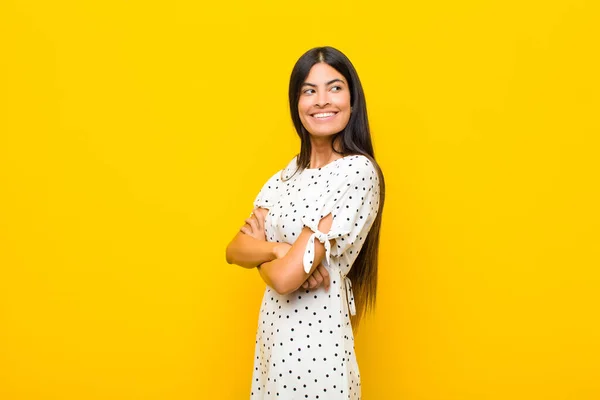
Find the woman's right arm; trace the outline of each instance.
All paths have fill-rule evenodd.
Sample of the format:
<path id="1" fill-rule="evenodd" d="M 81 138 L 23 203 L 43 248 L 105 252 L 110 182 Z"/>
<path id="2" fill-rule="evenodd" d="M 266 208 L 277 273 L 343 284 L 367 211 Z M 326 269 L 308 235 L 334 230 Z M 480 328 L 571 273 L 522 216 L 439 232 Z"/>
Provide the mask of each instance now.
<path id="1" fill-rule="evenodd" d="M 280 181 L 282 171 L 278 171 L 268 179 L 261 189 L 253 203 L 254 207 L 253 212 L 250 217 L 246 219 L 246 223 L 228 245 L 226 249 L 226 259 L 229 264 L 235 264 L 249 269 L 257 267 L 263 263 L 273 261 L 279 256 L 283 256 L 287 250 L 283 248 L 284 246 L 291 247 L 284 243 L 271 242 L 267 241 L 265 235 L 264 220 L 268 212 L 268 208 L 272 205 L 272 199 L 276 196 Z"/>
<path id="2" fill-rule="evenodd" d="M 235 264 L 247 268 L 254 268 L 265 262 L 274 261 L 277 257 L 277 248 L 282 243 L 258 240 L 239 231 L 226 248 L 226 259 L 229 264 Z"/>
<path id="3" fill-rule="evenodd" d="M 291 246 L 286 243 L 266 241 L 264 224 L 268 209 L 258 207 L 254 209 L 250 217 L 246 220 L 244 225 L 226 248 L 226 259 L 229 264 L 235 264 L 249 269 L 257 267 L 261 264 L 283 257 L 287 252 Z"/>

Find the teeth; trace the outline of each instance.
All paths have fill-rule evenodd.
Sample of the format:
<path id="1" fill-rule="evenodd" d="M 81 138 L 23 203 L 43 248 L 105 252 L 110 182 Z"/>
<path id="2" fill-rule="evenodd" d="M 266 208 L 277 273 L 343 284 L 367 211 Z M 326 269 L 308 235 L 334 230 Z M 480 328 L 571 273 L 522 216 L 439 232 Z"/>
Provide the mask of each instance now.
<path id="1" fill-rule="evenodd" d="M 331 112 L 329 113 L 322 113 L 314 114 L 313 116 L 316 118 L 324 118 L 329 117 L 335 115 L 335 113 Z"/>

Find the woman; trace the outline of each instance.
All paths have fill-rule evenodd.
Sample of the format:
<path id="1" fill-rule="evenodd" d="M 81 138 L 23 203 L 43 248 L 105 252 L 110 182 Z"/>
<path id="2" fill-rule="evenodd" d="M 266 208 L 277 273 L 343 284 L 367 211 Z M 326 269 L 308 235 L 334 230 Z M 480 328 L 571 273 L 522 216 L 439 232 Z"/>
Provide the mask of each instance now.
<path id="1" fill-rule="evenodd" d="M 254 202 L 255 209 L 237 235 L 227 247 L 227 261 L 248 268 L 256 268 L 267 285 L 260 313 L 256 341 L 251 399 L 359 399 L 361 390 L 359 371 L 354 352 L 354 339 L 352 327 L 356 328 L 362 315 L 374 306 L 377 282 L 378 244 L 384 198 L 384 178 L 374 158 L 363 90 L 354 67 L 345 55 L 332 47 L 318 47 L 310 50 L 300 57 L 292 71 L 289 88 L 289 100 L 292 119 L 301 141 L 300 153 L 265 183 Z"/>

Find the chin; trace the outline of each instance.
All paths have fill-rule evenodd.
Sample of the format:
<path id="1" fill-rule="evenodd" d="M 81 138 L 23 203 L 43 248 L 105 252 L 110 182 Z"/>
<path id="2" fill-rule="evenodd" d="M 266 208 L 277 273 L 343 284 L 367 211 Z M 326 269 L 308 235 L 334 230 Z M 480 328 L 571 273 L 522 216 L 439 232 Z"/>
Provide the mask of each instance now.
<path id="1" fill-rule="evenodd" d="M 327 137 L 335 135 L 338 132 L 331 132 L 329 131 L 325 132 L 319 131 L 317 132 L 313 131 L 309 131 L 310 135 L 316 137 Z"/>
<path id="2" fill-rule="evenodd" d="M 314 136 L 321 137 L 332 136 L 342 131 L 343 129 L 344 128 L 338 129 L 339 128 L 331 129 L 323 129 L 323 127 L 320 127 L 320 129 L 312 129 L 308 130 L 309 133 Z"/>

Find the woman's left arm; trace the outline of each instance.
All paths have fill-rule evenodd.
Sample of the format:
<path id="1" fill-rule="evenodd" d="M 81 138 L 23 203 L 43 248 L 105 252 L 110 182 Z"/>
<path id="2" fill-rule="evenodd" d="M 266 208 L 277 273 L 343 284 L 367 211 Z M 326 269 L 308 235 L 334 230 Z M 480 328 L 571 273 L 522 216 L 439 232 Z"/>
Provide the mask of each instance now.
<path id="1" fill-rule="evenodd" d="M 325 248 L 324 244 L 315 239 L 314 244 L 314 261 L 308 274 L 304 269 L 303 262 L 304 252 L 309 242 L 310 236 L 314 233 L 309 227 L 304 227 L 302 231 L 285 256 L 262 264 L 258 268 L 262 279 L 279 294 L 288 294 L 300 288 L 301 286 L 322 262 L 325 256 Z M 329 214 L 319 221 L 318 230 L 325 233 L 330 231 L 333 219 L 332 215 Z M 329 241 L 333 245 L 334 241 L 333 239 Z"/>

